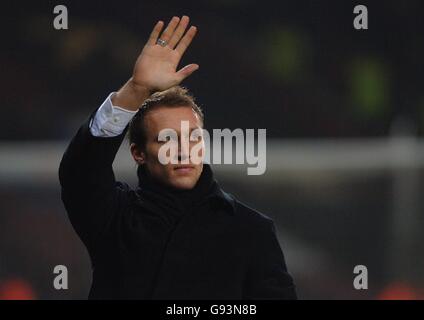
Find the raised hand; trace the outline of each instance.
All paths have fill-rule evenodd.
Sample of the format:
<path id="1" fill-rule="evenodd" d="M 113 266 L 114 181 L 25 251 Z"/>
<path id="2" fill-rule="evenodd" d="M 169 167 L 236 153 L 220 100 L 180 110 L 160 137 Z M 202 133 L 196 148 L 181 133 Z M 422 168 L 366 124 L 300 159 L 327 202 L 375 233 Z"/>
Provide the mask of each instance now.
<path id="1" fill-rule="evenodd" d="M 136 110 L 143 101 L 145 99 L 153 93 L 157 91 L 162 91 L 179 84 L 187 77 L 200 67 L 196 64 L 189 64 L 177 71 L 178 65 L 184 53 L 193 39 L 197 31 L 196 27 L 192 26 L 185 32 L 189 22 L 189 16 L 183 16 L 181 19 L 174 16 L 161 34 L 164 24 L 162 21 L 158 21 L 152 31 L 148 40 L 136 61 L 131 79 L 119 90 L 112 100 L 114 104 L 132 110 Z"/>
<path id="2" fill-rule="evenodd" d="M 133 82 L 137 85 L 145 87 L 152 91 L 162 91 L 178 84 L 192 73 L 200 67 L 196 64 L 190 64 L 177 71 L 176 70 L 181 59 L 185 51 L 190 44 L 196 33 L 197 28 L 192 25 L 184 35 L 189 22 L 189 16 L 184 16 L 180 19 L 177 17 L 173 17 L 166 28 L 160 36 L 160 33 L 163 27 L 163 22 L 159 21 L 155 26 L 148 41 L 144 47 L 135 64 L 133 75 Z M 158 39 L 164 41 L 166 45 L 157 44 Z"/>

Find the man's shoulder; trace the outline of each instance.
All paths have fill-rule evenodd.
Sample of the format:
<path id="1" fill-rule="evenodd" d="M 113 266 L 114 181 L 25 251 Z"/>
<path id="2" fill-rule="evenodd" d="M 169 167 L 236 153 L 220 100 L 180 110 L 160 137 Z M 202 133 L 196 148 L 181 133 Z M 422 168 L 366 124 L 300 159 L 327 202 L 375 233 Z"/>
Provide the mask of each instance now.
<path id="1" fill-rule="evenodd" d="M 274 221 L 271 217 L 264 213 L 237 199 L 233 197 L 234 201 L 235 209 L 235 216 L 237 220 L 237 224 L 240 231 L 241 231 L 252 241 L 256 243 L 260 243 L 273 236 L 272 235 L 276 233 L 276 229 Z"/>
<path id="2" fill-rule="evenodd" d="M 242 222 L 246 224 L 257 226 L 269 227 L 273 225 L 274 223 L 273 219 L 267 215 L 241 201 L 234 197 L 233 196 L 235 208 L 235 213 L 238 219 Z"/>

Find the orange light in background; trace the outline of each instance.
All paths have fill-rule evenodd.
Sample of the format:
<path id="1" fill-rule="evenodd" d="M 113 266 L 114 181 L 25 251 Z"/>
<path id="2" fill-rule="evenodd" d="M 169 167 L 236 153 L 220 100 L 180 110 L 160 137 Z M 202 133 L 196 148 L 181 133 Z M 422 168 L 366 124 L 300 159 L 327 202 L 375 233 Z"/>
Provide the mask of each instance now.
<path id="1" fill-rule="evenodd" d="M 28 282 L 22 279 L 14 278 L 16 279 L 12 279 L 6 280 L 0 284 L 0 300 L 35 300 L 36 296 L 34 291 L 31 286 Z"/>
<path id="2" fill-rule="evenodd" d="M 378 300 L 414 300 L 423 299 L 423 297 L 419 295 L 414 287 L 406 283 L 402 282 L 393 282 L 384 288 L 377 297 Z"/>

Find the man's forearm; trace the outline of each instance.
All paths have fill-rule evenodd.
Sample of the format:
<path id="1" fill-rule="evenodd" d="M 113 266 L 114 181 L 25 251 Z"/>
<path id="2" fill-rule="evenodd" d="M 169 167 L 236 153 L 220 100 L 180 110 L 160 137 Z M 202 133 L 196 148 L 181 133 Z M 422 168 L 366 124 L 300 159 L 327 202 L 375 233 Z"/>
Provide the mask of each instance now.
<path id="1" fill-rule="evenodd" d="M 112 97 L 112 101 L 113 105 L 118 106 L 127 110 L 133 111 L 137 111 L 146 99 L 150 97 L 153 92 L 149 89 L 145 87 L 138 85 L 133 82 L 131 77 L 123 87 L 116 92 L 116 94 Z"/>
<path id="2" fill-rule="evenodd" d="M 125 130 L 119 135 L 107 138 L 94 136 L 90 131 L 89 123 L 94 116 L 93 112 L 90 117 L 85 121 L 71 141 L 66 150 L 62 158 L 59 169 L 59 177 L 62 187 L 76 184 L 79 188 L 85 185 L 81 181 L 97 183 L 101 183 L 106 180 L 108 185 L 114 182 L 111 180 L 113 179 L 112 164 L 125 135 Z"/>
<path id="3" fill-rule="evenodd" d="M 150 96 L 151 92 L 143 87 L 134 84 L 131 79 L 118 91 L 112 94 L 106 99 L 97 112 L 91 123 L 89 124 L 91 133 L 95 136 L 100 137 L 112 137 L 121 134 L 134 115 L 135 115 L 144 101 Z"/>

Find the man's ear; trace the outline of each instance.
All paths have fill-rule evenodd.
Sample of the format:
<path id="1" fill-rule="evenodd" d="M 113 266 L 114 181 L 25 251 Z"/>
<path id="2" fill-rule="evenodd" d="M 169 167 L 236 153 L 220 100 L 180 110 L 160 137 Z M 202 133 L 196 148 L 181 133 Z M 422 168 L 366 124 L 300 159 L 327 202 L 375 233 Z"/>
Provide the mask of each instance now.
<path id="1" fill-rule="evenodd" d="M 140 165 L 145 163 L 145 153 L 140 150 L 138 146 L 134 143 L 131 143 L 130 147 L 130 151 L 132 155 L 134 160 Z"/>

